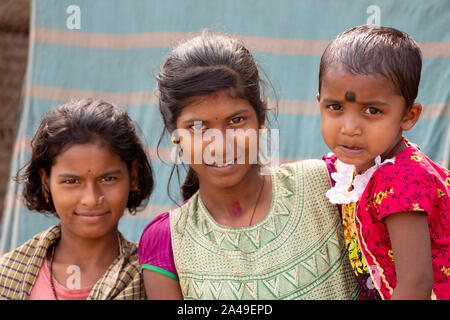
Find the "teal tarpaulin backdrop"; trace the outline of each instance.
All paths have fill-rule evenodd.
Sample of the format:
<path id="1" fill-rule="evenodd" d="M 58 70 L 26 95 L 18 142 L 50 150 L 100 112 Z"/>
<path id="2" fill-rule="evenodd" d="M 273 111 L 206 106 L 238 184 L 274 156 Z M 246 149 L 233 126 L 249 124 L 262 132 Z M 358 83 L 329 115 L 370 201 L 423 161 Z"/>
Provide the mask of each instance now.
<path id="1" fill-rule="evenodd" d="M 44 113 L 54 106 L 72 98 L 83 97 L 98 97 L 122 106 L 142 129 L 156 175 L 156 187 L 147 209 L 135 216 L 125 215 L 118 227 L 130 240 L 137 241 L 144 227 L 152 218 L 174 206 L 166 191 L 170 167 L 157 159 L 155 150 L 162 127 L 157 108 L 154 92 L 156 86 L 154 76 L 173 45 L 205 28 L 234 35 L 242 39 L 253 52 L 277 90 L 279 104 L 278 127 L 280 131 L 280 162 L 319 157 L 328 151 L 321 137 L 318 105 L 315 99 L 318 85 L 318 68 L 321 55 L 327 43 L 339 33 L 353 26 L 369 23 L 395 27 L 408 33 L 419 43 L 424 55 L 422 77 L 418 99 L 424 106 L 423 116 L 413 130 L 404 135 L 417 144 L 431 159 L 448 167 L 450 155 L 450 2 L 446 0 L 359 0 L 278 0 L 168 0 L 162 1 L 120 0 L 34 0 L 32 4 L 29 59 L 14 151 L 11 164 L 11 176 L 26 163 L 30 155 L 29 143 Z M 35 234 L 54 224 L 58 220 L 27 210 L 18 198 L 22 187 L 11 181 L 8 187 L 0 235 L 0 252 L 4 252 L 21 244 Z M 160 150 L 164 158 L 171 150 L 167 140 Z M 172 194 L 177 195 L 178 186 L 174 178 L 172 185 Z"/>

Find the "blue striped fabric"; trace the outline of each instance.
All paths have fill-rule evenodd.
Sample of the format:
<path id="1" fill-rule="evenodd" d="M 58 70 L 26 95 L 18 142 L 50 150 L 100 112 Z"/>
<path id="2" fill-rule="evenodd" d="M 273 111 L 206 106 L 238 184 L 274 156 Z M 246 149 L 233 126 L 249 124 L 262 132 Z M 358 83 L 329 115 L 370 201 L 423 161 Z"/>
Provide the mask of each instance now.
<path id="1" fill-rule="evenodd" d="M 29 58 L 14 153 L 11 163 L 11 176 L 29 160 L 29 143 L 42 117 L 50 108 L 71 98 L 86 96 L 99 97 L 122 106 L 137 121 L 143 132 L 156 174 L 156 187 L 148 208 L 134 217 L 127 215 L 120 221 L 119 228 L 127 238 L 137 241 L 145 225 L 156 215 L 174 206 L 166 191 L 170 168 L 154 156 L 161 126 L 154 93 L 156 85 L 154 77 L 174 43 L 206 28 L 240 37 L 246 42 L 276 88 L 280 104 L 278 123 L 280 131 L 280 161 L 320 157 L 328 151 L 321 138 L 318 106 L 315 99 L 318 85 L 318 68 L 321 54 L 328 41 L 345 29 L 370 22 L 374 12 L 371 8 L 379 9 L 380 24 L 397 28 L 410 34 L 421 46 L 424 56 L 422 76 L 418 99 L 424 106 L 423 117 L 413 129 L 404 135 L 419 146 L 435 162 L 448 166 L 450 158 L 450 21 L 450 2 L 446 0 L 362 0 L 358 1 L 346 0 L 278 0 L 173 0 L 157 1 L 135 0 L 34 0 L 32 4 Z M 19 246 L 32 236 L 53 224 L 57 220 L 27 210 L 18 199 L 21 188 L 11 181 L 8 187 L 0 237 L 0 252 Z M 69 10 L 74 4 L 80 11 L 80 29 L 69 29 L 74 13 Z M 179 198 L 177 180 L 173 179 L 171 189 L 174 196 Z M 162 148 L 167 152 L 171 145 L 165 140 Z"/>

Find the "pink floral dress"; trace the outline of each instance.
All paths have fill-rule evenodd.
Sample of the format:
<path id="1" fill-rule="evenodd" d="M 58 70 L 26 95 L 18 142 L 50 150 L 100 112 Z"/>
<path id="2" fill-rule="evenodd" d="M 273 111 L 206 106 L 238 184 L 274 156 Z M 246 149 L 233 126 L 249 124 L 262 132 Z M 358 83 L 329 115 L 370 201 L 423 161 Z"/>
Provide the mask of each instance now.
<path id="1" fill-rule="evenodd" d="M 397 282 L 394 260 L 389 235 L 384 218 L 393 213 L 419 211 L 424 211 L 428 213 L 428 222 L 430 234 L 434 281 L 433 288 L 433 298 L 450 300 L 450 174 L 448 170 L 435 164 L 413 145 L 410 145 L 395 157 L 395 164 L 387 163 L 377 169 L 371 177 L 358 202 L 343 205 L 342 210 L 345 237 L 351 261 L 362 290 L 362 297 L 370 299 L 390 299 Z"/>

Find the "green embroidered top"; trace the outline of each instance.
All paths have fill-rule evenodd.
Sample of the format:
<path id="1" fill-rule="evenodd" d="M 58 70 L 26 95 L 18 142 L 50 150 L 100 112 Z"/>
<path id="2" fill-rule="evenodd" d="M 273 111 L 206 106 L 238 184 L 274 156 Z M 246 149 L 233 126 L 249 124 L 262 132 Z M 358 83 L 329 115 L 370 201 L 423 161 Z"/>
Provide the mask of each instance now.
<path id="1" fill-rule="evenodd" d="M 220 225 L 212 218 L 203 204 L 198 191 L 187 203 L 170 212 L 171 236 L 175 263 L 182 292 L 185 299 L 358 299 L 359 290 L 347 256 L 339 213 L 337 207 L 331 204 L 325 196 L 326 191 L 332 186 L 325 163 L 320 160 L 306 160 L 271 169 L 273 192 L 272 204 L 266 217 L 258 223 L 249 227 L 238 229 Z"/>

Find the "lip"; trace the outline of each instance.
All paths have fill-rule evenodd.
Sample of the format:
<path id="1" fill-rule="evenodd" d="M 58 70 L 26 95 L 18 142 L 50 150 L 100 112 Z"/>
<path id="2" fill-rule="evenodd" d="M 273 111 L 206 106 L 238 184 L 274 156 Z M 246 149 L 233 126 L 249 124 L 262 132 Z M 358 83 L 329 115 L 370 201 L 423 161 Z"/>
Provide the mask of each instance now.
<path id="1" fill-rule="evenodd" d="M 90 221 L 96 221 L 101 219 L 106 216 L 111 212 L 108 211 L 106 212 L 78 212 L 74 215 L 80 218 L 83 219 Z"/>
<path id="2" fill-rule="evenodd" d="M 365 149 L 360 147 L 354 146 L 339 145 L 338 147 L 343 153 L 351 155 L 358 155 L 365 151 Z"/>
<path id="3" fill-rule="evenodd" d="M 235 163 L 228 165 L 220 167 L 219 167 L 212 165 L 207 165 L 208 168 L 217 172 L 226 172 L 232 170 L 237 165 Z"/>
<path id="4" fill-rule="evenodd" d="M 206 164 L 207 166 L 219 168 L 228 166 L 237 164 L 237 158 L 236 158 L 234 159 L 232 160 L 234 161 L 225 161 L 221 164 L 219 165 L 221 166 L 217 166 L 217 163 L 215 162 L 212 164 Z M 223 165 L 226 164 L 228 165 Z"/>

